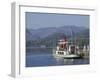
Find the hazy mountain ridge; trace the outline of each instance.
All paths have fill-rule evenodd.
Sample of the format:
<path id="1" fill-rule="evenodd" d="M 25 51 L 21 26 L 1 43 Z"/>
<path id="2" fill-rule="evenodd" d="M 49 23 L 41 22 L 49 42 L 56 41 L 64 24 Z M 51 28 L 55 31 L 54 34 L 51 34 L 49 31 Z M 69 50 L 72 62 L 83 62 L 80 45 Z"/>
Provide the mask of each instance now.
<path id="1" fill-rule="evenodd" d="M 36 30 L 32 29 L 26 29 L 26 40 L 36 40 L 43 39 L 47 39 L 58 38 L 56 37 L 60 38 L 65 37 L 63 36 L 72 37 L 72 31 L 74 35 L 74 36 L 81 35 L 87 37 L 89 36 L 89 28 L 77 26 L 63 26 L 61 27 L 50 27 L 46 28 L 34 29 Z"/>

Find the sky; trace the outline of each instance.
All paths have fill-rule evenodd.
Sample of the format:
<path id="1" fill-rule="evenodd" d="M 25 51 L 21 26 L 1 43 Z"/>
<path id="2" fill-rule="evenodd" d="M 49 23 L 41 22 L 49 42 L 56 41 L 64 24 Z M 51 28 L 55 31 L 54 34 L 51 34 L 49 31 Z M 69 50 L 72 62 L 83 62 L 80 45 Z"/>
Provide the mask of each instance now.
<path id="1" fill-rule="evenodd" d="M 53 14 L 49 13 L 38 13 L 30 12 L 26 12 L 25 14 L 26 26 L 27 28 L 34 29 L 44 28 L 51 27 L 58 27 L 68 25 L 75 25 L 76 26 L 85 27 L 89 28 L 89 15 L 80 15 L 76 14 L 78 15 L 74 14 L 61 14 L 51 13 Z"/>

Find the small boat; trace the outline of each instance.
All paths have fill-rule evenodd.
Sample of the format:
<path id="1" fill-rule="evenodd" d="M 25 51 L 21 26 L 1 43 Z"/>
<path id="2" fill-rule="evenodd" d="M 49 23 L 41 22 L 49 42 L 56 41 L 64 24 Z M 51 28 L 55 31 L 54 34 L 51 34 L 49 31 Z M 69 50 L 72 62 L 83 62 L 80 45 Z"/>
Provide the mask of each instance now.
<path id="1" fill-rule="evenodd" d="M 66 37 L 63 39 L 58 41 L 58 46 L 57 44 L 56 48 L 53 49 L 53 56 L 57 58 L 80 58 L 81 56 L 80 57 L 79 47 L 78 46 L 68 42 L 67 38 Z"/>

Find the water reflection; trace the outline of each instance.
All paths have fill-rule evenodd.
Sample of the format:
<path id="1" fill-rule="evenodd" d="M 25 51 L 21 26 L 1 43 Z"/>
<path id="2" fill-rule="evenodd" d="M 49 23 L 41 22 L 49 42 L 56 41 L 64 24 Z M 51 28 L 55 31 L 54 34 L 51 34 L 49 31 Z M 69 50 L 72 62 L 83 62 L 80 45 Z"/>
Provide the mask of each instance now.
<path id="1" fill-rule="evenodd" d="M 89 62 L 89 58 L 76 59 L 69 59 L 59 58 L 55 58 L 57 65 L 73 65 L 80 64 L 78 65 L 83 64 L 89 64 L 90 60 Z"/>
<path id="2" fill-rule="evenodd" d="M 46 54 L 39 53 L 35 54 L 30 53 L 26 55 L 26 67 L 34 67 L 47 66 L 55 66 L 68 65 L 72 65 L 85 64 L 89 64 L 89 59 L 88 58 L 86 59 L 66 59 L 59 57 L 61 58 L 56 58 L 51 54 L 47 53 L 49 54 L 44 53 Z"/>
<path id="3" fill-rule="evenodd" d="M 73 64 L 74 60 L 75 59 L 69 59 L 59 58 L 55 58 L 55 59 L 58 65 L 59 64 L 64 64 L 65 66 L 65 64 L 69 65 Z"/>

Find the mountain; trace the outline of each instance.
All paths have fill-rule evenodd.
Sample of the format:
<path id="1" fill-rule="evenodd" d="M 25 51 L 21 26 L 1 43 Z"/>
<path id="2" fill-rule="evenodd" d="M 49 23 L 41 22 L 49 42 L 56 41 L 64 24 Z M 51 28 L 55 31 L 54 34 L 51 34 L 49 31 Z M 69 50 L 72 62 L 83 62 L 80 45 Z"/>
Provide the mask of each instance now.
<path id="1" fill-rule="evenodd" d="M 61 32 L 56 32 L 44 38 L 43 40 L 57 40 L 62 39 L 67 36 L 65 35 L 67 34 L 65 34 Z"/>
<path id="2" fill-rule="evenodd" d="M 30 31 L 32 30 L 26 29 L 26 40 L 29 41 L 36 40 L 40 39 L 40 37 L 35 35 Z"/>
<path id="3" fill-rule="evenodd" d="M 26 29 L 26 40 L 38 40 L 42 39 L 40 40 L 45 39 L 49 39 L 58 38 L 56 39 L 60 38 L 59 39 L 63 37 L 63 36 L 67 36 L 68 38 L 73 37 L 74 34 L 74 37 L 82 35 L 80 36 L 83 36 L 88 37 L 89 35 L 89 29 L 85 27 L 77 26 L 70 26 L 66 25 L 68 26 L 54 27 L 43 28 L 35 29 Z"/>
<path id="4" fill-rule="evenodd" d="M 85 29 L 87 30 L 84 30 L 79 34 L 82 35 L 84 36 L 82 37 L 89 38 L 89 29 Z"/>

